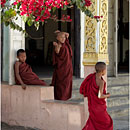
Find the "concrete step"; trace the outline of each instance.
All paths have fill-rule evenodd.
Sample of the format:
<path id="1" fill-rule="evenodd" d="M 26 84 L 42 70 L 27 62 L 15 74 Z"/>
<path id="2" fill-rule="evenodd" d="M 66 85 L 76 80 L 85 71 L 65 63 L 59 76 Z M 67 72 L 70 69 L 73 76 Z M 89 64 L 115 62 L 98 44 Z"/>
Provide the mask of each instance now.
<path id="1" fill-rule="evenodd" d="M 128 95 L 129 93 L 129 85 L 125 84 L 126 85 L 114 86 L 108 86 L 107 91 L 108 92 L 112 95 L 110 96 L 123 95 Z M 79 88 L 73 88 L 72 94 L 72 98 L 83 98 L 83 97 L 79 92 Z"/>
<path id="2" fill-rule="evenodd" d="M 119 95 L 128 95 L 129 93 L 129 85 L 127 84 L 123 84 L 125 85 L 119 85 L 115 86 L 117 85 L 113 86 L 108 86 L 107 91 L 108 92 L 112 95 L 110 96 Z"/>
<path id="3" fill-rule="evenodd" d="M 129 75 L 127 74 L 123 74 L 125 75 L 121 74 L 119 75 L 117 76 L 119 77 L 107 77 L 107 86 L 122 86 L 123 84 L 127 85 L 125 84 L 129 84 Z M 77 78 L 73 77 L 73 88 L 80 88 L 81 84 L 82 83 L 84 79 L 82 78 Z M 40 78 L 41 80 L 45 80 L 46 83 L 49 84 L 51 83 L 52 78 Z"/>
<path id="4" fill-rule="evenodd" d="M 107 80 L 107 85 L 109 86 L 120 85 L 125 84 L 129 84 L 129 75 L 127 74 L 125 75 L 118 75 L 118 77 L 108 77 Z"/>
<path id="5" fill-rule="evenodd" d="M 108 77 L 107 80 L 107 86 L 122 86 L 124 83 L 124 85 L 128 85 L 129 83 L 129 76 L 127 75 L 123 76 L 125 75 L 121 76 L 115 77 Z M 73 78 L 73 88 L 80 88 L 81 84 L 82 83 L 84 79 L 78 78 Z"/>
<path id="6" fill-rule="evenodd" d="M 122 105 L 129 104 L 129 95 L 115 95 L 117 96 L 111 96 L 109 99 L 108 97 L 107 103 L 108 108 L 109 107 L 118 106 Z"/>
<path id="7" fill-rule="evenodd" d="M 82 96 L 79 92 L 79 88 L 74 88 L 72 91 L 72 98 L 74 98 L 79 99 L 77 98 L 81 99 L 84 98 L 83 95 Z"/>
<path id="8" fill-rule="evenodd" d="M 115 107 L 113 106 L 117 107 L 122 105 L 126 105 L 129 104 L 129 98 L 128 100 L 129 96 L 130 95 L 117 95 L 115 96 L 111 96 L 111 97 L 107 99 L 107 107 Z M 78 102 L 84 102 L 84 99 L 82 95 L 78 96 L 80 97 L 76 96 L 77 97 L 72 96 L 71 100 L 74 101 L 78 101 L 76 102 L 80 101 Z"/>
<path id="9" fill-rule="evenodd" d="M 129 112 L 129 104 L 125 104 L 125 105 L 116 106 L 110 107 L 107 108 L 107 110 L 110 115 L 113 119 L 125 116 L 128 116 Z"/>
<path id="10" fill-rule="evenodd" d="M 125 116 L 118 117 L 113 119 L 114 126 L 114 130 L 129 130 L 129 115 Z"/>

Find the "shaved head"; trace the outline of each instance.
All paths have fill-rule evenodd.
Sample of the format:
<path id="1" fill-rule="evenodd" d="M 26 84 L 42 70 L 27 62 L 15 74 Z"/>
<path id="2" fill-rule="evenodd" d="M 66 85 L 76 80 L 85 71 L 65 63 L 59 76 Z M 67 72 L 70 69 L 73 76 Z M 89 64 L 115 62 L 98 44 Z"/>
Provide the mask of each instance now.
<path id="1" fill-rule="evenodd" d="M 58 32 L 54 34 L 57 36 L 55 37 L 63 36 L 61 35 L 66 35 L 62 32 Z"/>
<path id="2" fill-rule="evenodd" d="M 99 73 L 106 69 L 106 64 L 103 62 L 97 62 L 95 66 L 95 69 L 97 73 Z"/>

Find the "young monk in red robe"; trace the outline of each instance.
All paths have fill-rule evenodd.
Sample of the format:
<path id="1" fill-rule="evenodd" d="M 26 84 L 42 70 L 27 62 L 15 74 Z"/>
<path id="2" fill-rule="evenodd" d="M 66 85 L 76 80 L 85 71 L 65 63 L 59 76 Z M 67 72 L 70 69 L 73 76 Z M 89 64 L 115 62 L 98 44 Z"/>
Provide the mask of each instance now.
<path id="1" fill-rule="evenodd" d="M 98 62 L 95 66 L 96 71 L 97 72 L 89 75 L 88 75 L 86 79 L 85 79 L 81 85 L 80 89 L 80 93 L 84 95 L 84 97 L 87 97 L 88 99 L 88 103 L 89 117 L 87 122 L 85 126 L 82 130 L 113 130 L 113 122 L 111 118 L 107 112 L 107 108 L 105 98 L 111 97 L 109 93 L 106 93 L 106 84 L 102 76 L 106 74 L 106 64 L 103 62 Z"/>
<path id="2" fill-rule="evenodd" d="M 54 96 L 56 100 L 67 100 L 71 98 L 72 92 L 72 78 L 73 74 L 72 61 L 72 50 L 68 40 L 69 34 L 65 32 L 56 31 L 56 36 L 57 42 L 53 42 L 54 48 L 55 48 L 53 54 L 53 64 L 55 68 L 53 75 L 52 81 L 51 85 L 54 86 Z"/>
<path id="3" fill-rule="evenodd" d="M 33 72 L 32 71 L 31 67 L 25 62 L 26 60 L 26 53 L 23 49 L 19 49 L 17 52 L 17 57 L 19 60 L 20 61 L 16 61 L 15 64 L 15 70 L 14 68 L 15 72 L 15 78 L 16 84 L 21 85 L 22 85 L 22 88 L 25 89 L 26 89 L 26 85 L 41 85 L 45 86 L 46 84 L 45 82 L 39 79 L 37 75 Z"/>

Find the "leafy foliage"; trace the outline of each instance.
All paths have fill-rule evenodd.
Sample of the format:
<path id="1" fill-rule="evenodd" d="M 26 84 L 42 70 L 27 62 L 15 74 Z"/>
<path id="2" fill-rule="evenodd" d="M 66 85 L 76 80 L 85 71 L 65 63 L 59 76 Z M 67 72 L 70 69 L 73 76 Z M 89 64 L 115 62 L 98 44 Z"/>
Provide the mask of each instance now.
<path id="1" fill-rule="evenodd" d="M 92 15 L 92 12 L 87 8 L 92 5 L 91 0 L 14 0 L 16 1 L 11 3 L 11 0 L 1 0 L 1 4 L 0 2 L 2 8 L 1 17 L 1 21 L 6 25 L 4 26 L 9 26 L 9 24 L 12 29 L 17 29 L 18 31 L 22 31 L 23 33 L 27 32 L 21 28 L 17 23 L 16 25 L 16 21 L 20 16 L 24 22 L 28 24 L 28 26 L 32 26 L 34 23 L 34 25 L 38 31 L 40 23 L 41 21 L 43 26 L 44 23 L 46 21 L 44 20 L 51 19 L 55 21 L 70 22 L 73 20 L 67 15 L 63 15 L 60 20 L 55 14 L 54 16 L 54 14 L 57 9 L 68 10 L 66 9 L 71 8 L 75 5 L 83 12 L 88 16 L 92 18 L 97 18 Z"/>

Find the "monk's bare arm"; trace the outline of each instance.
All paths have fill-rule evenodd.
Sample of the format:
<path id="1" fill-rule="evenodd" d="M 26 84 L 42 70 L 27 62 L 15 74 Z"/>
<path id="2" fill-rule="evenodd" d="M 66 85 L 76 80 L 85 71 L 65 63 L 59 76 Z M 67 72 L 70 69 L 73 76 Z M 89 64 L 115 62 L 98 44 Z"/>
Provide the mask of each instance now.
<path id="1" fill-rule="evenodd" d="M 99 87 L 98 98 L 100 98 L 101 99 L 110 97 L 110 94 L 103 94 L 104 85 L 104 81 L 101 81 Z"/>
<path id="2" fill-rule="evenodd" d="M 25 85 L 26 86 L 22 80 L 19 74 L 19 68 L 20 62 L 16 62 L 15 65 L 15 74 L 17 79 L 20 83 L 21 84 L 23 89 L 25 89 Z"/>
<path id="3" fill-rule="evenodd" d="M 55 48 L 55 52 L 58 54 L 60 51 L 60 46 L 58 46 L 58 43 L 54 42 L 53 43 L 53 44 Z"/>

